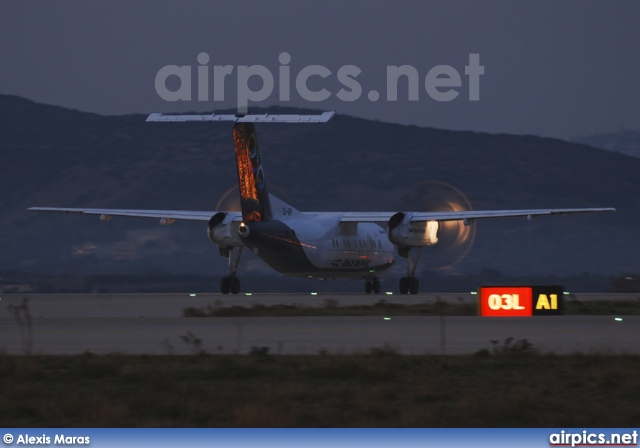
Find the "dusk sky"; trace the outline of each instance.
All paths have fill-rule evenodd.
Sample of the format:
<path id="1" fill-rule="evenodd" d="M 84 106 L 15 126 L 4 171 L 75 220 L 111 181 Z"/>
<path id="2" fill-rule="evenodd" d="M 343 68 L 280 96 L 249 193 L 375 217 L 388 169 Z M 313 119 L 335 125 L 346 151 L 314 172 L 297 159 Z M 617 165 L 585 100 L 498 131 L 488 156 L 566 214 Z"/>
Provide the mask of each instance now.
<path id="1" fill-rule="evenodd" d="M 58 2 L 10 1 L 0 2 L 0 93 L 22 96 L 40 102 L 104 114 L 201 111 L 213 111 L 237 106 L 240 67 L 262 65 L 273 75 L 274 85 L 270 96 L 249 105 L 263 107 L 277 104 L 326 110 L 390 122 L 450 129 L 537 135 L 568 138 L 624 129 L 640 130 L 640 2 L 634 1 L 393 1 L 242 1 L 238 2 L 194 1 L 179 2 L 159 1 L 62 1 Z M 190 100 L 167 101 L 157 92 L 156 79 L 161 68 L 170 65 L 192 67 Z M 388 100 L 387 66 L 411 66 L 418 75 L 417 98 L 410 102 L 406 76 L 398 82 L 398 101 Z M 331 95 L 323 101 L 310 101 L 297 91 L 296 80 L 305 67 L 315 65 L 329 69 L 326 78 L 314 73 L 306 80 L 309 91 L 325 90 Z M 342 66 L 355 66 L 361 71 L 347 80 L 361 88 L 361 95 L 349 102 L 336 95 L 346 85 L 337 78 Z M 447 65 L 452 87 L 438 87 L 432 96 L 427 87 L 431 68 Z M 215 99 L 214 66 L 233 66 L 225 82 L 224 101 Z M 478 76 L 477 100 L 471 100 L 472 80 L 464 71 L 475 53 L 484 72 Z M 208 100 L 199 100 L 198 66 L 207 67 Z M 279 99 L 287 88 L 280 81 L 281 66 L 289 70 L 289 101 Z M 166 79 L 165 86 L 171 92 L 183 87 L 175 75 Z M 458 94 L 447 102 L 434 99 L 433 95 L 450 90 Z M 255 92 L 265 87 L 256 75 L 248 83 Z M 210 59 L 199 65 L 198 55 L 204 52 Z M 451 70 L 457 71 L 460 80 L 451 79 Z M 290 59 L 282 63 L 282 53 L 288 53 Z"/>

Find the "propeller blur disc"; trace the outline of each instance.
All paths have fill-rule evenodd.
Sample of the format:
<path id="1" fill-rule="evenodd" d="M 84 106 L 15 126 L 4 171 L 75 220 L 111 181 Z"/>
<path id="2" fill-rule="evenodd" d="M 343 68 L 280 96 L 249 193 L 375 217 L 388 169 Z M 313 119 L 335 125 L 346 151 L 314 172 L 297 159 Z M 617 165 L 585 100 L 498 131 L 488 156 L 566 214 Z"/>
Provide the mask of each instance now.
<path id="1" fill-rule="evenodd" d="M 476 229 L 474 223 L 466 227 L 462 221 L 448 221 L 440 223 L 438 234 L 438 244 L 423 249 L 420 260 L 420 267 L 425 269 L 438 270 L 445 270 L 452 267 L 464 259 L 469 252 L 475 239 Z M 459 189 L 445 182 L 433 181 L 426 181 L 411 188 L 401 195 L 398 201 L 399 210 L 428 212 L 429 211 L 465 211 L 472 210 L 472 206 L 468 198 Z"/>

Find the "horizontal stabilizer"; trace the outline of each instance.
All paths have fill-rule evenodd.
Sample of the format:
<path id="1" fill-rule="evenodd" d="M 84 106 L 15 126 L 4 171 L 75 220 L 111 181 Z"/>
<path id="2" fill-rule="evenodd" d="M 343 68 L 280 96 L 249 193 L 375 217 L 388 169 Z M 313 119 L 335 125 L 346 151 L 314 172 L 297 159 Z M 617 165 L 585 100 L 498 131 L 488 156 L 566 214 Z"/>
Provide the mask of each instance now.
<path id="1" fill-rule="evenodd" d="M 315 115 L 285 114 L 222 114 L 186 115 L 166 115 L 159 113 L 151 113 L 145 121 L 152 122 L 210 122 L 223 121 L 240 122 L 263 123 L 320 123 L 327 122 L 335 115 L 335 111 L 331 111 Z"/>

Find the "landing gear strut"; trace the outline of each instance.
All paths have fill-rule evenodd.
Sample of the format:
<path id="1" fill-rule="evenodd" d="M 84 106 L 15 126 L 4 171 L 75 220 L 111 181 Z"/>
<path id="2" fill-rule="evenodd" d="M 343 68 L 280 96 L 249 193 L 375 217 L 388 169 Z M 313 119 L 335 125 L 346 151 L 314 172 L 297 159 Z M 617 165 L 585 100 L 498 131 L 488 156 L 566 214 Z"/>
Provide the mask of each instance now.
<path id="1" fill-rule="evenodd" d="M 419 280 L 415 276 L 415 272 L 422 247 L 416 247 L 415 257 L 412 257 L 412 248 L 409 248 L 407 254 L 408 263 L 407 268 L 407 276 L 400 279 L 399 284 L 399 290 L 401 294 L 417 294 L 419 290 Z"/>
<path id="2" fill-rule="evenodd" d="M 365 292 L 369 295 L 372 291 L 376 294 L 380 293 L 381 289 L 381 285 L 379 279 L 377 278 L 372 279 L 374 280 L 367 280 L 365 284 Z"/>
<path id="3" fill-rule="evenodd" d="M 237 294 L 240 292 L 240 280 L 236 275 L 242 251 L 244 247 L 243 245 L 236 249 L 238 250 L 234 261 L 232 255 L 235 248 L 231 248 L 228 253 L 229 265 L 229 275 L 222 277 L 220 286 L 222 294 L 230 294 L 228 293 Z"/>

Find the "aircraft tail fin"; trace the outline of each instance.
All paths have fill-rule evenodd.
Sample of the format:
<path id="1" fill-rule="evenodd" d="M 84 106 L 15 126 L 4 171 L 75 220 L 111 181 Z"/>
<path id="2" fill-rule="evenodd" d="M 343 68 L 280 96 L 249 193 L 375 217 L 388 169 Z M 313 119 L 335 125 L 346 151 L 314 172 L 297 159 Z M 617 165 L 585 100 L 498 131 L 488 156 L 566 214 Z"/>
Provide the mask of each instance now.
<path id="1" fill-rule="evenodd" d="M 146 121 L 153 122 L 202 122 L 231 121 L 235 122 L 233 131 L 239 186 L 242 215 L 244 222 L 257 222 L 270 220 L 273 216 L 258 145 L 254 123 L 325 123 L 334 117 L 335 111 L 318 114 L 307 115 L 291 114 L 201 114 L 167 115 L 156 113 L 150 114 Z M 292 214 L 294 208 L 285 205 L 283 215 Z"/>
<path id="2" fill-rule="evenodd" d="M 272 219 L 272 213 L 268 191 L 265 179 L 255 127 L 252 123 L 244 122 L 239 122 L 234 125 L 233 131 L 234 145 L 236 158 L 241 208 L 244 222 L 260 222 Z"/>

